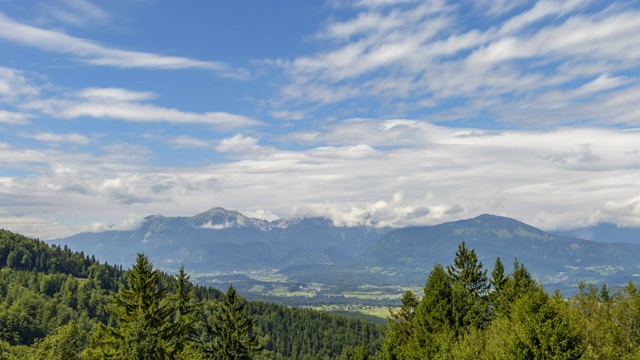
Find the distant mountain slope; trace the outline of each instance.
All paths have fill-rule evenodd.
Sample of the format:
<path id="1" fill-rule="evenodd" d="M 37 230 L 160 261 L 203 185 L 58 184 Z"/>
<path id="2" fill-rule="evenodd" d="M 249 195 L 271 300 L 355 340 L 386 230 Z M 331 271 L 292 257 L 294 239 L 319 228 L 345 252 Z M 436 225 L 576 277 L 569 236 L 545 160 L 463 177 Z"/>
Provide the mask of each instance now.
<path id="1" fill-rule="evenodd" d="M 567 236 L 580 238 L 600 242 L 610 243 L 615 242 L 623 242 L 635 244 L 640 244 L 640 228 L 636 228 L 620 227 L 613 224 L 605 223 L 594 226 L 563 231 L 555 231 L 552 233 L 562 236 Z"/>
<path id="2" fill-rule="evenodd" d="M 489 215 L 431 226 L 406 228 L 393 230 L 368 227 L 336 227 L 329 220 L 320 218 L 284 219 L 271 222 L 249 218 L 236 211 L 215 208 L 192 217 L 167 217 L 159 215 L 149 216 L 139 229 L 131 231 L 109 231 L 101 233 L 83 233 L 53 242 L 67 245 L 73 250 L 96 255 L 99 260 L 128 265 L 138 252 L 145 252 L 161 269 L 174 270 L 183 264 L 192 271 L 207 272 L 262 269 L 267 268 L 280 269 L 290 278 L 298 281 L 343 284 L 355 282 L 415 285 L 423 285 L 434 263 L 450 264 L 459 243 L 465 241 L 468 247 L 474 248 L 485 268 L 491 270 L 498 255 L 509 270 L 516 256 L 547 288 L 574 289 L 579 281 L 606 283 L 611 286 L 622 285 L 640 275 L 640 245 L 624 243 L 602 243 L 548 233 L 513 219 Z"/>
<path id="3" fill-rule="evenodd" d="M 472 219 L 451 222 L 429 227 L 415 227 L 395 230 L 388 233 L 352 262 L 352 266 L 356 268 L 386 269 L 387 272 L 395 272 L 397 277 L 417 279 L 421 276 L 424 281 L 434 263 L 450 264 L 459 242 L 465 241 L 468 248 L 474 248 L 479 258 L 490 272 L 493 267 L 496 257 L 500 257 L 508 268 L 516 256 L 544 285 L 561 287 L 574 286 L 580 281 L 590 281 L 599 282 L 604 280 L 611 285 L 617 285 L 633 279 L 635 274 L 640 273 L 640 246 L 622 243 L 606 244 L 574 238 L 552 235 L 513 219 L 490 215 L 482 215 Z"/>
<path id="4" fill-rule="evenodd" d="M 74 323 L 77 331 L 87 333 L 73 337 L 74 345 L 79 350 L 92 348 L 95 354 L 102 353 L 99 349 L 103 333 L 97 324 L 113 324 L 114 320 L 105 310 L 109 296 L 127 283 L 128 275 L 121 267 L 111 266 L 98 262 L 91 256 L 47 244 L 24 236 L 0 229 L 0 292 L 2 296 L 0 303 L 0 359 L 22 359 L 35 358 L 26 346 L 37 346 L 39 340 L 54 334 L 61 325 Z M 265 352 L 260 358 L 287 359 L 293 358 L 304 359 L 338 358 L 346 347 L 353 348 L 359 345 L 366 345 L 369 352 L 374 352 L 383 334 L 383 327 L 361 320 L 337 316 L 309 309 L 301 309 L 262 302 L 248 301 L 246 310 L 253 320 L 255 335 L 263 341 Z M 197 285 L 193 294 L 198 302 L 205 303 L 207 308 L 213 308 L 213 302 L 221 300 L 223 293 L 215 289 Z M 46 353 L 52 359 L 60 358 L 61 338 L 55 337 L 55 348 L 47 348 Z M 168 286 L 170 294 L 175 290 L 175 277 L 163 274 L 162 286 Z"/>
<path id="5" fill-rule="evenodd" d="M 145 253 L 160 267 L 166 270 L 177 269 L 182 263 L 189 269 L 200 271 L 215 271 L 246 270 L 304 264 L 340 264 L 351 260 L 389 230 L 370 227 L 335 227 L 330 220 L 321 218 L 283 219 L 270 222 L 265 220 L 246 217 L 241 213 L 220 208 L 214 208 L 191 217 L 168 217 L 160 215 L 147 216 L 140 228 L 130 231 L 107 231 L 99 233 L 81 233 L 67 238 L 52 240 L 51 243 L 68 245 L 73 250 L 94 254 L 100 259 L 112 263 L 130 265 L 136 253 Z"/>

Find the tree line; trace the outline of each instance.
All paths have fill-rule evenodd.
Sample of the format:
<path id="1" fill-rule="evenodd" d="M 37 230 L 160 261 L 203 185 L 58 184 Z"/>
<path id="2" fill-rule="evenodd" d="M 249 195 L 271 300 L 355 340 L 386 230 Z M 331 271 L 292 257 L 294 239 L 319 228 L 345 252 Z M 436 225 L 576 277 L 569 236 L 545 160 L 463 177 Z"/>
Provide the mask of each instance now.
<path id="1" fill-rule="evenodd" d="M 100 262 L 91 257 L 0 229 L 0 359 L 204 359 L 208 358 L 221 359 L 325 359 L 338 358 L 343 350 L 366 344 L 367 352 L 373 353 L 383 334 L 383 327 L 360 320 L 344 318 L 304 309 L 298 309 L 260 302 L 247 302 L 231 287 L 224 293 L 212 288 L 191 284 L 183 268 L 173 277 L 158 271 L 143 254 L 139 255 L 134 266 L 129 270 Z"/>
<path id="2" fill-rule="evenodd" d="M 548 294 L 516 258 L 511 272 L 507 273 L 501 259 L 497 258 L 490 274 L 471 249 L 460 243 L 450 266 L 435 265 L 428 276 L 422 294 L 407 291 L 401 298 L 402 307 L 391 312 L 385 327 L 355 319 L 261 302 L 247 302 L 231 287 L 225 292 L 192 284 L 183 268 L 174 277 L 156 270 L 144 254 L 139 254 L 131 270 L 99 262 L 91 257 L 2 230 L 0 234 L 0 359 L 302 359 L 630 359 L 640 358 L 640 291 L 633 282 L 617 291 L 580 283 L 578 295 L 565 299 L 558 293 Z"/>
<path id="3" fill-rule="evenodd" d="M 512 273 L 506 274 L 501 258 L 497 258 L 491 276 L 487 274 L 473 249 L 468 249 L 463 241 L 458 247 L 453 263 L 446 267 L 435 265 L 427 279 L 421 299 L 409 290 L 402 298 L 402 307 L 390 315 L 386 334 L 378 356 L 383 359 L 584 359 L 640 359 L 640 291 L 631 281 L 623 291 L 612 293 L 605 284 L 600 288 L 582 283 L 576 296 L 565 300 L 558 291 L 551 295 L 545 292 L 541 284 L 536 283 L 525 266 L 515 258 Z"/>

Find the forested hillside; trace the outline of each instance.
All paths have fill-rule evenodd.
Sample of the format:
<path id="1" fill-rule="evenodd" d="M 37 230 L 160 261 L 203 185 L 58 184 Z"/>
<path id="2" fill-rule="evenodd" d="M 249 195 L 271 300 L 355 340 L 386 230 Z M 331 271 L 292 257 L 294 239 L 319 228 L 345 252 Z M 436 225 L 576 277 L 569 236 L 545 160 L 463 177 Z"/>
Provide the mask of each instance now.
<path id="1" fill-rule="evenodd" d="M 539 283 L 535 282 L 526 267 L 516 259 L 511 274 L 505 274 L 502 262 L 498 257 L 490 276 L 473 250 L 460 243 L 452 265 L 444 267 L 438 264 L 432 270 L 428 278 L 421 298 L 409 291 L 402 298 L 402 307 L 390 317 L 380 356 L 385 359 L 640 359 L 640 290 L 630 282 L 623 291 L 612 293 L 605 285 L 598 289 L 592 285 L 579 284 L 579 294 L 570 299 L 563 299 L 557 291 L 554 295 L 547 294 Z"/>
<path id="2" fill-rule="evenodd" d="M 525 266 L 516 259 L 511 272 L 507 274 L 501 259 L 497 258 L 490 274 L 472 248 L 460 243 L 450 266 L 436 265 L 427 276 L 423 294 L 405 293 L 399 310 L 390 313 L 386 331 L 370 323 L 309 310 L 291 308 L 259 302 L 245 302 L 231 286 L 225 294 L 214 289 L 191 285 L 182 269 L 174 277 L 156 270 L 142 253 L 130 271 L 101 263 L 85 255 L 5 231 L 0 231 L 0 359 L 7 359 L 241 359 L 640 359 L 640 289 L 631 281 L 624 289 L 612 291 L 607 286 L 579 285 L 579 293 L 568 300 L 557 293 L 550 295 L 533 278 Z"/>
<path id="3" fill-rule="evenodd" d="M 153 268 L 144 255 L 139 255 L 136 264 L 131 270 L 100 263 L 91 257 L 3 230 L 0 234 L 0 359 L 74 359 L 137 358 L 130 354 L 138 354 L 142 358 L 167 358 L 176 359 L 219 358 L 225 348 L 244 342 L 252 357 L 270 359 L 304 359 L 339 358 L 343 352 L 374 353 L 382 336 L 382 328 L 373 324 L 308 310 L 291 308 L 259 302 L 244 302 L 231 287 L 226 294 L 214 289 L 191 285 L 186 274 L 181 270 L 177 276 L 166 275 Z M 231 318 L 245 338 L 239 340 L 224 331 L 231 326 L 224 322 Z"/>

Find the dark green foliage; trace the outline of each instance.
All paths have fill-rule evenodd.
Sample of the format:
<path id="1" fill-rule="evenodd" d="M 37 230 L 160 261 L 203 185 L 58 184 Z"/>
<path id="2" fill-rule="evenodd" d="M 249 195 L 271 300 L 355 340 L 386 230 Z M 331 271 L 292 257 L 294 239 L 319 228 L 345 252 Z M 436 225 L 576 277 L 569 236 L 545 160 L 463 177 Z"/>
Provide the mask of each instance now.
<path id="1" fill-rule="evenodd" d="M 585 352 L 584 333 L 572 314 L 572 308 L 559 296 L 549 297 L 541 288 L 536 286 L 527 269 L 516 260 L 512 274 L 505 276 L 501 261 L 497 259 L 492 275 L 492 284 L 494 288 L 490 291 L 486 274 L 472 249 L 468 250 L 463 242 L 458 248 L 453 264 L 445 269 L 440 265 L 434 266 L 425 284 L 424 296 L 417 305 L 414 316 L 408 322 L 399 322 L 394 312 L 389 320 L 389 330 L 384 340 L 381 355 L 382 359 L 579 359 Z M 408 334 L 408 338 L 398 334 Z M 401 323 L 403 331 L 399 331 Z"/>
<path id="2" fill-rule="evenodd" d="M 498 311 L 508 312 L 510 309 L 510 305 L 522 297 L 536 290 L 536 285 L 530 273 L 523 264 L 520 263 L 518 259 L 514 259 L 513 268 L 512 273 L 508 275 L 500 293 L 500 303 L 498 307 Z"/>
<path id="3" fill-rule="evenodd" d="M 223 301 L 219 305 L 217 311 L 214 313 L 211 324 L 206 325 L 213 338 L 210 348 L 205 350 L 206 353 L 211 355 L 211 358 L 223 360 L 243 360 L 250 359 L 254 353 L 258 352 L 261 348 L 253 331 L 253 320 L 248 316 L 246 305 L 244 301 L 236 292 L 232 285 L 230 286 Z"/>
<path id="4" fill-rule="evenodd" d="M 30 358 L 34 360 L 74 360 L 81 359 L 80 354 L 82 347 L 83 335 L 74 322 L 70 322 L 59 327 L 50 335 L 39 341 L 32 347 L 31 351 Z"/>
<path id="5" fill-rule="evenodd" d="M 85 257 L 83 253 L 72 252 L 65 246 L 63 250 L 58 246 L 51 247 L 43 242 L 38 240 L 28 239 L 20 235 L 4 230 L 0 230 L 0 266 L 5 266 L 17 270 L 34 270 L 38 272 L 51 273 L 61 273 L 70 274 L 76 276 L 83 276 L 86 272 L 87 267 L 94 263 L 89 257 Z"/>
<path id="6" fill-rule="evenodd" d="M 370 360 L 371 356 L 364 345 L 362 345 L 355 348 L 349 347 L 345 347 L 340 357 L 340 360 Z"/>
<path id="7" fill-rule="evenodd" d="M 478 261 L 478 257 L 473 249 L 467 249 L 464 240 L 458 247 L 455 256 L 453 265 L 447 266 L 447 275 L 452 284 L 458 283 L 464 288 L 464 292 L 470 296 L 476 298 L 481 298 L 485 296 L 488 290 L 487 277 L 487 270 L 482 271 L 483 265 Z"/>
<path id="8" fill-rule="evenodd" d="M 407 344 L 413 335 L 413 329 L 412 322 L 415 315 L 416 309 L 419 303 L 418 297 L 409 290 L 402 296 L 402 307 L 396 312 L 390 311 L 390 316 L 388 320 L 387 330 L 382 347 L 382 357 L 385 359 L 401 359 L 401 350 L 402 344 Z"/>
<path id="9" fill-rule="evenodd" d="M 267 358 L 276 358 L 279 354 L 285 359 L 310 359 L 335 358 L 341 355 L 343 348 L 347 346 L 355 348 L 361 345 L 366 346 L 368 352 L 373 353 L 378 348 L 380 340 L 383 334 L 383 327 L 355 319 L 329 314 L 308 309 L 300 309 L 284 307 L 278 305 L 261 302 L 250 302 L 248 306 L 249 314 L 255 321 L 255 330 L 268 354 Z"/>
<path id="10" fill-rule="evenodd" d="M 161 359 L 167 357 L 171 333 L 169 320 L 172 314 L 171 303 L 165 301 L 166 290 L 160 286 L 160 272 L 154 269 L 147 257 L 139 253 L 136 262 L 129 274 L 128 285 L 130 289 L 121 288 L 119 292 L 110 296 L 111 307 L 107 309 L 114 317 L 118 326 L 107 327 L 109 336 L 105 338 L 105 352 L 108 357 L 134 359 Z"/>
<path id="11" fill-rule="evenodd" d="M 504 273 L 504 267 L 500 257 L 497 257 L 492 274 L 492 278 L 490 282 L 495 292 L 499 293 L 502 291 L 507 280 Z"/>
<path id="12" fill-rule="evenodd" d="M 0 232 L 0 359 L 27 359 L 41 357 L 47 352 L 53 360 L 57 354 L 73 360 L 72 352 L 82 359 L 101 359 L 104 351 L 114 355 L 119 352 L 161 345 L 165 358 L 186 359 L 202 359 L 203 355 L 199 347 L 212 339 L 204 336 L 204 318 L 212 319 L 218 308 L 218 303 L 224 299 L 224 293 L 214 289 L 190 284 L 186 273 L 182 269 L 175 278 L 141 266 L 142 271 L 137 275 L 117 267 L 99 263 L 93 258 L 5 231 Z M 253 319 L 255 336 L 265 348 L 256 358 L 273 359 L 309 359 L 338 358 L 347 347 L 357 350 L 363 344 L 370 355 L 374 352 L 382 335 L 382 328 L 374 324 L 306 309 L 298 309 L 260 302 L 247 302 L 247 316 Z M 111 295 L 118 291 L 125 294 L 135 288 L 163 294 L 153 316 L 166 319 L 159 308 L 171 309 L 167 323 L 151 331 L 138 325 L 143 321 L 137 318 L 133 323 L 119 327 L 118 317 L 132 319 L 115 311 L 110 315 L 106 310 Z M 140 341 L 138 345 L 122 345 L 106 326 L 122 331 L 141 334 L 139 338 L 154 333 L 166 339 L 160 341 L 151 340 Z M 156 278 L 157 287 L 151 286 L 145 279 Z M 138 286 L 127 285 L 127 280 L 140 281 Z M 134 309 L 129 301 L 125 301 L 128 305 L 122 308 Z M 35 263 L 28 259 L 39 259 Z"/>
<path id="13" fill-rule="evenodd" d="M 579 329 L 566 314 L 566 304 L 560 299 L 552 299 L 540 288 L 535 291 L 529 292 L 517 300 L 512 309 L 510 320 L 511 328 L 510 334 L 504 334 L 507 340 L 503 350 L 512 358 L 517 359 L 579 359 L 585 350 L 582 340 L 582 335 Z"/>
<path id="14" fill-rule="evenodd" d="M 197 342 L 199 334 L 198 326 L 200 321 L 198 315 L 200 308 L 200 303 L 195 300 L 195 288 L 189 281 L 189 275 L 185 272 L 184 267 L 180 267 L 175 284 L 175 292 L 170 300 L 174 307 L 173 321 L 170 330 L 171 335 L 169 345 L 170 349 L 169 354 L 172 357 L 183 353 L 189 344 Z"/>
<path id="15" fill-rule="evenodd" d="M 290 308 L 259 302 L 244 303 L 231 287 L 226 295 L 214 289 L 191 285 L 183 268 L 175 277 L 157 272 L 142 254 L 131 271 L 98 263 L 88 257 L 7 232 L 0 232 L 0 294 L 0 359 L 99 359 L 104 352 L 118 357 L 133 358 L 199 359 L 207 357 L 203 349 L 218 350 L 208 354 L 220 358 L 249 358 L 260 343 L 264 350 L 252 354 L 257 359 L 423 359 L 640 359 L 640 290 L 631 282 L 621 291 L 580 283 L 578 296 L 564 300 L 558 293 L 550 297 L 533 279 L 530 272 L 516 259 L 511 273 L 505 275 L 501 261 L 497 259 L 491 277 L 492 290 L 488 288 L 486 274 L 472 249 L 459 245 L 453 264 L 449 267 L 435 266 L 429 274 L 421 300 L 411 292 L 404 293 L 400 310 L 390 313 L 387 334 L 381 343 L 382 328 L 373 324 L 310 310 Z M 105 310 L 110 298 L 114 305 L 110 313 Z M 211 324 L 211 333 L 206 335 L 205 323 Z"/>

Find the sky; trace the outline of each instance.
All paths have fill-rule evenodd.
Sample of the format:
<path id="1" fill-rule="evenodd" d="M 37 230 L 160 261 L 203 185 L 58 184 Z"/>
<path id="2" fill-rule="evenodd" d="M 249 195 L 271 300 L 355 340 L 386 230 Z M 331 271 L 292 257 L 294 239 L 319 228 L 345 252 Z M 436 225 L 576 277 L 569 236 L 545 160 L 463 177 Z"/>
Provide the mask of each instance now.
<path id="1" fill-rule="evenodd" d="M 78 0 L 0 0 L 0 227 L 42 239 L 59 238 L 86 231 L 136 229 L 148 215 L 191 216 L 217 206 L 250 216 L 272 220 L 285 217 L 326 216 L 337 225 L 411 226 L 436 224 L 486 213 L 511 217 L 546 230 L 569 229 L 604 223 L 640 227 L 640 1 L 509 1 L 505 0 L 431 1 L 393 0 L 266 1 Z"/>

